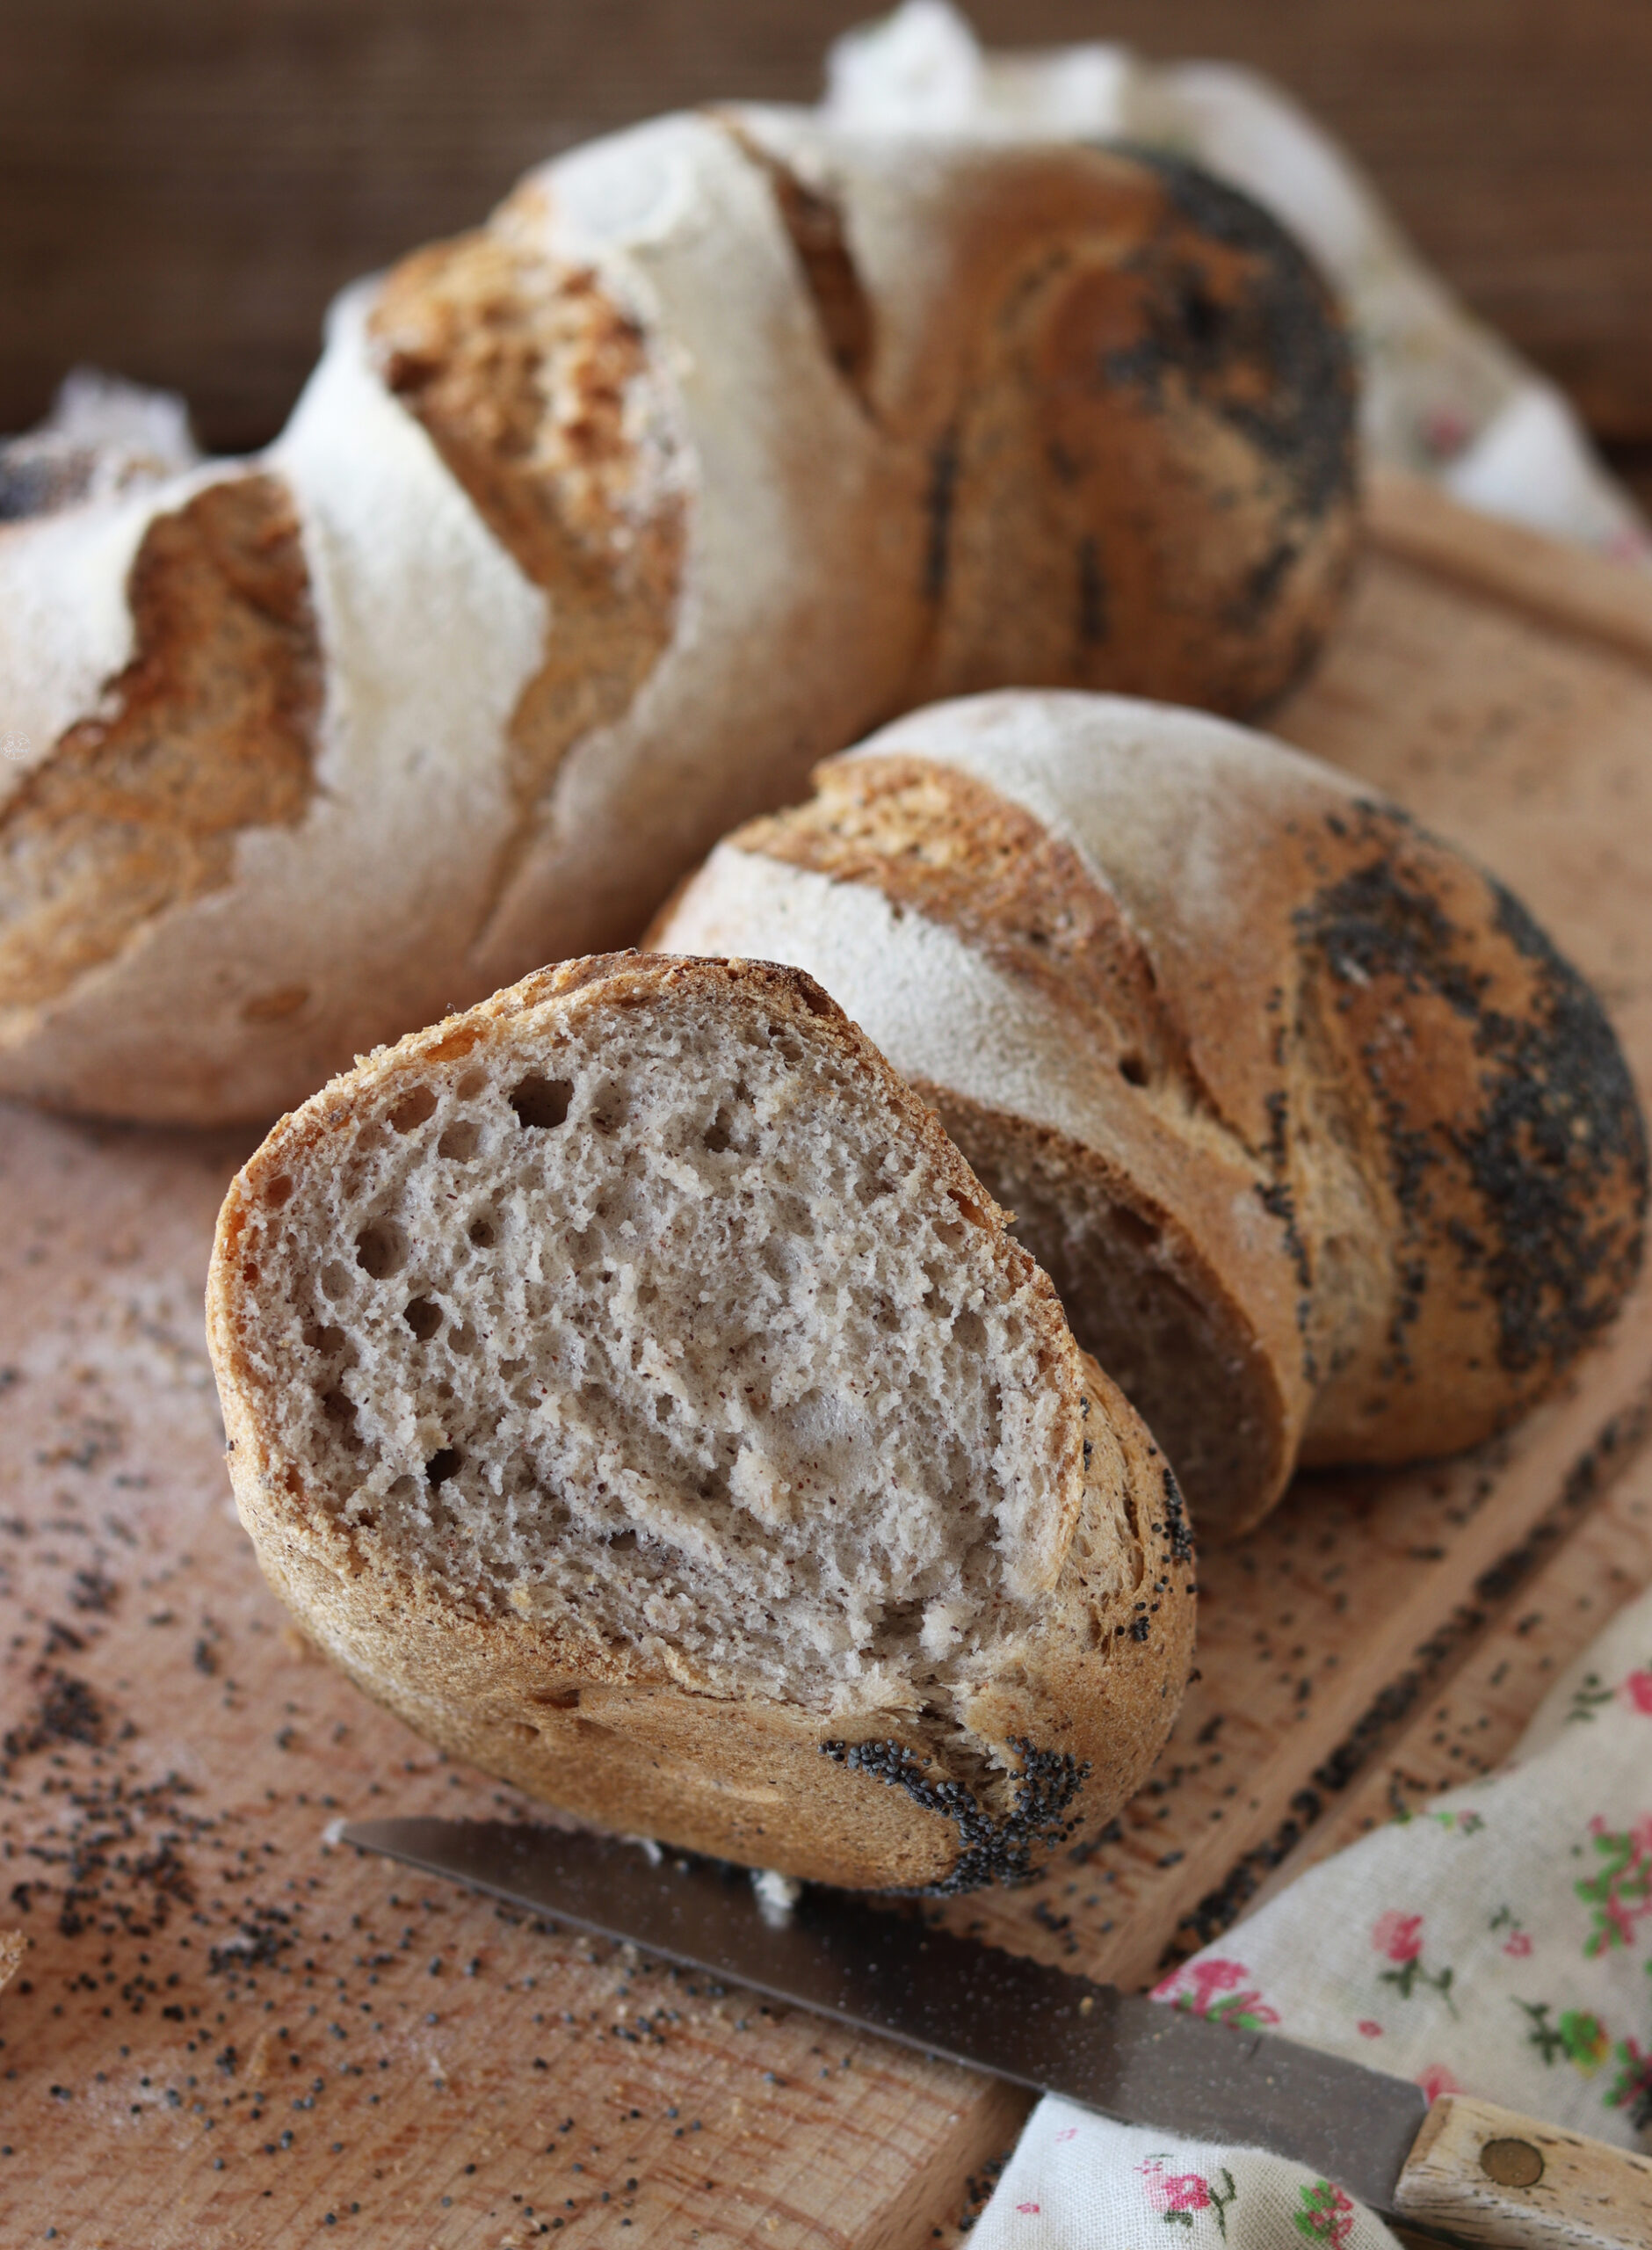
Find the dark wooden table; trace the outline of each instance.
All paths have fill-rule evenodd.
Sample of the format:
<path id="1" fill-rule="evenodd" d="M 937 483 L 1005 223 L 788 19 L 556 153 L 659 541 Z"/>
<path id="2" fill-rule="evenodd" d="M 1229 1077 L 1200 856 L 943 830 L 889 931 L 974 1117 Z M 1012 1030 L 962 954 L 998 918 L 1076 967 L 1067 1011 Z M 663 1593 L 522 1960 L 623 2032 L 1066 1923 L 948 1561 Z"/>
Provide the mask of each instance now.
<path id="1" fill-rule="evenodd" d="M 812 99 L 826 42 L 871 10 L 864 0 L 0 0 L 0 429 L 21 427 L 40 413 L 62 368 L 84 359 L 187 391 L 208 444 L 235 449 L 259 443 L 278 427 L 314 355 L 322 308 L 337 285 L 427 237 L 473 223 L 527 163 L 591 134 L 664 108 L 728 95 Z M 1308 103 L 1363 160 L 1419 243 L 1476 308 L 1569 388 L 1604 439 L 1652 456 L 1652 9 L 1636 0 L 975 0 L 978 30 L 1001 44 L 1117 36 L 1157 55 L 1222 54 L 1266 69 Z"/>

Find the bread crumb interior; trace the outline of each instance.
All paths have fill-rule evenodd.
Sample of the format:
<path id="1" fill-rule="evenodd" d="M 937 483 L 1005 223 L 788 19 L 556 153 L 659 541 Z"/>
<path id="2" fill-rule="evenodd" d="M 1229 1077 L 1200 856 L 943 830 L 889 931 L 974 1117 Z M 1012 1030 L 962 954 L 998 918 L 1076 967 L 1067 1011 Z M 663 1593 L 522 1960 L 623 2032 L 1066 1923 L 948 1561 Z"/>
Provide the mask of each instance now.
<path id="1" fill-rule="evenodd" d="M 430 1575 L 473 1615 L 521 1614 L 591 1644 L 641 1651 L 690 1687 L 773 1695 L 822 1709 L 952 1708 L 953 1691 L 990 1666 L 989 1646 L 1034 1614 L 1024 1557 L 1058 1538 L 1079 1403 L 1053 1375 L 1026 1272 L 855 1055 L 786 1010 L 679 985 L 668 997 L 593 998 L 526 1020 L 458 1059 L 412 1061 L 387 1083 L 373 1112 L 317 1141 L 256 1197 L 247 1247 L 263 1272 L 257 1331 L 243 1339 L 280 1450 L 301 1465 L 307 1492 L 395 1568 Z M 1120 1516 L 1119 1570 L 1137 1544 Z"/>

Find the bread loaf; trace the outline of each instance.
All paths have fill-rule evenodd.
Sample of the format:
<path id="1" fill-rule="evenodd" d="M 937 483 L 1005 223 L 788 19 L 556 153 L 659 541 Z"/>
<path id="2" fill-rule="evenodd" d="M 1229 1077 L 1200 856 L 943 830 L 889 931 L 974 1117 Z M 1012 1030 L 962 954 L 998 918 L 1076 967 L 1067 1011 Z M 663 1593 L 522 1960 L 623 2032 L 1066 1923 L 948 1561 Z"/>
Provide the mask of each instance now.
<path id="1" fill-rule="evenodd" d="M 675 879 L 733 823 L 797 795 L 813 762 L 914 701 L 1012 680 L 1113 686 L 1244 711 L 1266 703 L 1303 664 L 1331 614 L 1353 537 L 1353 398 L 1349 359 L 1326 293 L 1292 243 L 1250 202 L 1179 163 L 1130 152 L 844 136 L 798 112 L 750 110 L 669 118 L 576 151 L 530 177 L 482 231 L 418 253 L 334 308 L 324 359 L 271 451 L 0 527 L 0 732 L 13 752 L 0 766 L 0 1091 L 112 1115 L 199 1122 L 273 1115 L 359 1051 L 553 959 L 633 939 Z"/>
<path id="2" fill-rule="evenodd" d="M 655 930 L 670 951 L 752 953 L 807 969 L 926 1097 L 1060 1291 L 1076 1335 L 1119 1382 L 1169 1451 L 1202 1532 L 1246 1526 L 1272 1505 L 1296 1462 L 1402 1462 L 1465 1448 L 1518 1415 L 1613 1315 L 1639 1267 L 1648 1167 L 1641 1115 L 1624 1059 L 1599 1002 L 1512 896 L 1356 782 L 1255 733 L 1199 715 L 1113 698 L 1030 693 L 983 696 L 911 714 L 820 771 L 811 802 L 746 827 L 721 845 Z"/>
<path id="3" fill-rule="evenodd" d="M 1105 1819 L 1142 1777 L 1173 1718 L 1192 1651 L 1192 1553 L 1174 1478 L 1139 1419 L 1069 1335 L 1053 1290 L 924 1106 L 808 976 L 761 964 L 644 961 L 625 954 L 564 964 L 369 1058 L 280 1122 L 233 1185 L 220 1222 L 207 1309 L 237 1504 L 271 1582 L 332 1657 L 427 1736 L 527 1790 L 610 1826 L 837 1883 L 951 1891 L 1025 1875 L 1078 1825 Z"/>

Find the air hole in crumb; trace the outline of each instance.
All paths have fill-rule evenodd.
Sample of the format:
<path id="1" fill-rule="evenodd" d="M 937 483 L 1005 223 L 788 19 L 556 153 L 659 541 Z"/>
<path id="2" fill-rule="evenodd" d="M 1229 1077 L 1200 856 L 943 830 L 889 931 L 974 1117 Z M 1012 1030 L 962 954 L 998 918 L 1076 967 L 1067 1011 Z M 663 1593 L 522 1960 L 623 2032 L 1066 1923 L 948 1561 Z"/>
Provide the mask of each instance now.
<path id="1" fill-rule="evenodd" d="M 574 1089 L 572 1082 L 531 1074 L 518 1081 L 510 1094 L 510 1103 L 524 1129 L 546 1129 L 560 1127 L 567 1117 Z"/>
<path id="2" fill-rule="evenodd" d="M 337 1426 L 342 1433 L 353 1441 L 356 1436 L 356 1405 L 342 1390 L 333 1389 L 324 1394 L 322 1400 L 322 1409 L 329 1420 Z"/>
<path id="3" fill-rule="evenodd" d="M 398 1272 L 406 1260 L 409 1246 L 407 1238 L 401 1229 L 388 1222 L 376 1222 L 365 1228 L 356 1238 L 357 1264 L 374 1280 L 387 1278 Z"/>
<path id="4" fill-rule="evenodd" d="M 404 1309 L 403 1318 L 417 1339 L 422 1342 L 431 1339 L 442 1326 L 445 1315 L 440 1307 L 430 1298 L 420 1296 L 410 1301 Z"/>
<path id="5" fill-rule="evenodd" d="M 425 1471 L 427 1483 L 433 1487 L 438 1487 L 457 1474 L 462 1464 L 462 1455 L 458 1448 L 446 1448 L 439 1450 L 427 1462 Z"/>
<path id="6" fill-rule="evenodd" d="M 475 1120 L 459 1118 L 446 1128 L 438 1143 L 438 1154 L 444 1158 L 461 1162 L 469 1160 L 475 1153 L 480 1139 L 480 1127 Z"/>
<path id="7" fill-rule="evenodd" d="M 467 1072 L 458 1081 L 455 1090 L 460 1099 L 472 1099 L 486 1089 L 489 1081 L 485 1071 L 473 1070 Z"/>
<path id="8" fill-rule="evenodd" d="M 972 1310 L 965 1310 L 958 1314 L 953 1325 L 953 1335 L 954 1341 L 974 1355 L 984 1354 L 987 1346 L 987 1332 L 985 1324 L 980 1316 Z"/>
<path id="9" fill-rule="evenodd" d="M 487 1217 L 478 1217 L 471 1222 L 467 1230 L 467 1238 L 474 1246 L 482 1249 L 489 1249 L 494 1246 L 496 1238 L 495 1227 Z"/>
<path id="10" fill-rule="evenodd" d="M 625 1121 L 627 1107 L 624 1097 L 617 1087 L 610 1084 L 601 1088 L 591 1105 L 590 1115 L 592 1128 L 598 1133 L 610 1136 Z"/>
<path id="11" fill-rule="evenodd" d="M 264 1191 L 264 1201 L 272 1208 L 279 1208 L 289 1200 L 293 1191 L 294 1183 L 289 1175 L 280 1175 L 269 1182 Z"/>
<path id="12" fill-rule="evenodd" d="M 398 1134 L 405 1135 L 427 1121 L 437 1108 L 437 1096 L 430 1087 L 422 1085 L 412 1088 L 389 1113 L 388 1121 Z"/>
<path id="13" fill-rule="evenodd" d="M 320 1277 L 322 1289 L 328 1297 L 337 1303 L 349 1296 L 351 1284 L 348 1271 L 339 1261 L 332 1260 L 322 1268 Z"/>
<path id="14" fill-rule="evenodd" d="M 387 1497 L 392 1499 L 404 1501 L 411 1498 L 417 1489 L 416 1480 L 410 1476 L 403 1475 L 397 1477 L 389 1487 Z"/>
<path id="15" fill-rule="evenodd" d="M 564 1710 L 578 1709 L 581 1698 L 581 1691 L 576 1686 L 544 1689 L 533 1692 L 530 1700 L 536 1705 L 546 1708 Z"/>
<path id="16" fill-rule="evenodd" d="M 721 1153 L 727 1150 L 730 1143 L 730 1114 L 726 1104 L 720 1107 L 713 1121 L 703 1136 L 705 1148 L 711 1152 Z"/>
<path id="17" fill-rule="evenodd" d="M 1148 1071 L 1144 1058 L 1133 1051 L 1119 1057 L 1119 1069 L 1121 1075 L 1130 1085 L 1139 1087 L 1145 1087 L 1148 1081 Z"/>
<path id="18" fill-rule="evenodd" d="M 467 1357 L 476 1350 L 478 1339 L 475 1329 L 467 1325 L 460 1325 L 450 1330 L 448 1339 L 448 1349 Z"/>

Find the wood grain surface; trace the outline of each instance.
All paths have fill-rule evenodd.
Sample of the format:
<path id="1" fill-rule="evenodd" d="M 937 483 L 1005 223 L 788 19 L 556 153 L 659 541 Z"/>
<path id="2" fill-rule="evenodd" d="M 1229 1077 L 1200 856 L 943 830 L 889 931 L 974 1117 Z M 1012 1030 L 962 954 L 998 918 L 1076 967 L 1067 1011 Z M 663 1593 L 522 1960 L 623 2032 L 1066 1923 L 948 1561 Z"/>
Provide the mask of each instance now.
<path id="1" fill-rule="evenodd" d="M 66 366 L 83 359 L 187 391 L 213 447 L 249 447 L 274 432 L 313 359 L 324 303 L 340 284 L 428 238 L 474 224 L 525 166 L 594 133 L 674 106 L 729 97 L 814 99 L 826 43 L 873 10 L 866 0 L 0 0 L 0 430 L 33 421 Z M 1366 164 L 1417 243 L 1474 307 L 1572 390 L 1599 432 L 1624 442 L 1652 440 L 1652 11 L 1631 0 L 1280 0 L 1243 7 L 1212 0 L 976 0 L 969 11 L 983 36 L 1003 45 L 1117 37 L 1155 56 L 1221 55 L 1265 69 L 1307 103 Z"/>
<path id="2" fill-rule="evenodd" d="M 30 1949 L 0 2000 L 0 2241 L 167 2250 L 311 2241 L 503 2250 L 540 2241 L 900 2250 L 953 2245 L 1025 2114 L 1023 2096 L 518 1917 L 332 1845 L 328 1825 L 350 1812 L 526 1812 L 511 1794 L 436 1756 L 310 1652 L 264 1588 L 231 1509 L 199 1309 L 214 1211 L 248 1139 L 91 1128 L 0 1109 L 0 1927 L 19 1926 Z M 1644 1289 L 1564 1391 L 1492 1449 L 1438 1470 L 1307 1479 L 1250 1541 L 1202 1557 L 1201 1671 L 1170 1748 L 1141 1797 L 1039 1885 L 948 1904 L 946 1917 L 1016 1949 L 1135 1984 L 1235 1917 L 1273 1876 L 1506 1750 L 1559 1666 L 1652 1574 L 1652 1290 Z M 1652 1074 L 1652 589 L 1390 482 L 1377 491 L 1373 546 L 1344 629 L 1279 721 L 1285 732 L 1395 793 L 1512 882 L 1607 994 L 1644 1092 Z"/>

